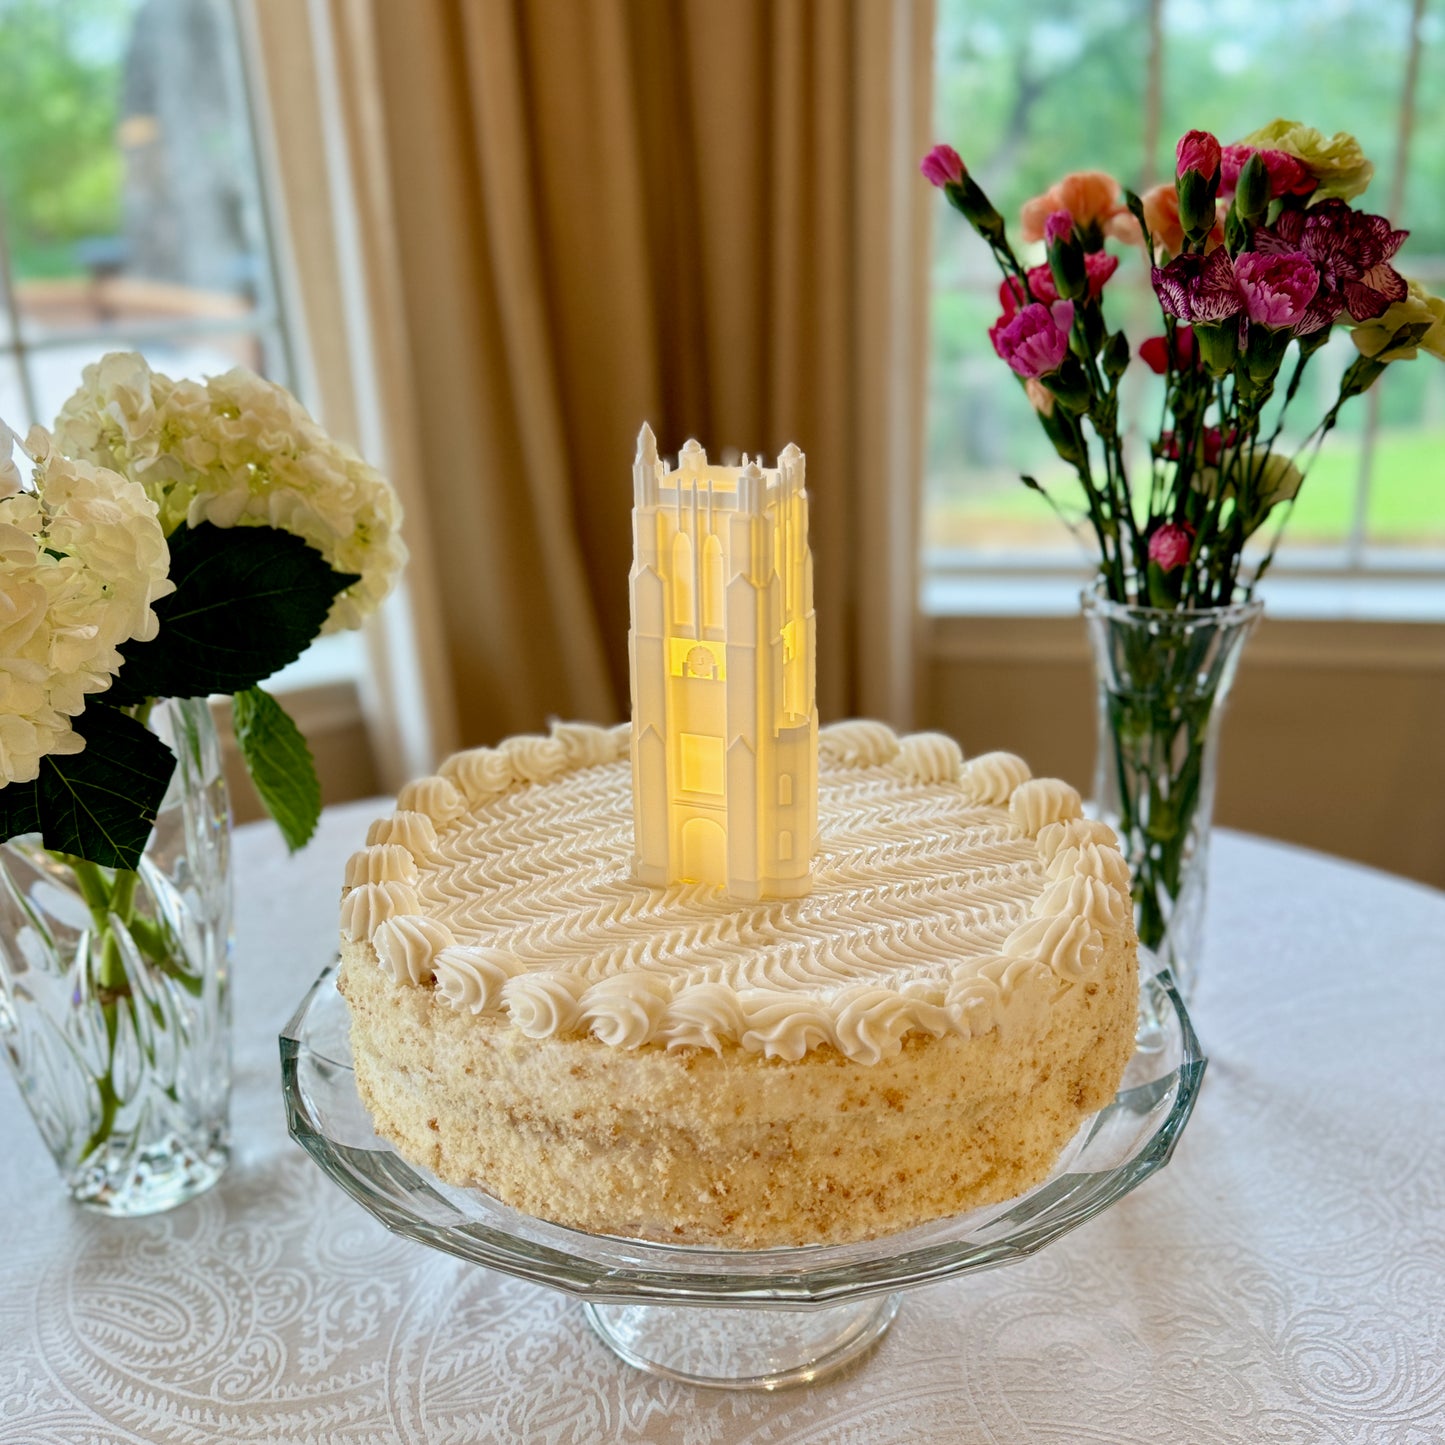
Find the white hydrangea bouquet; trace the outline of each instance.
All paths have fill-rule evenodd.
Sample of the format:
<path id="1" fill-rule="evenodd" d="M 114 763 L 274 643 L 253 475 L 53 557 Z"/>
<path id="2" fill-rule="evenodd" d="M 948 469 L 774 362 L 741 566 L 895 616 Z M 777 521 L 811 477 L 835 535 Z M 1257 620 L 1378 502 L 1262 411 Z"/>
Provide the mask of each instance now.
<path id="1" fill-rule="evenodd" d="M 320 788 L 306 741 L 262 683 L 324 632 L 357 626 L 387 594 L 406 560 L 391 486 L 356 454 L 332 440 L 284 389 L 241 369 L 201 382 L 169 379 L 134 354 L 113 354 L 90 366 L 50 431 L 0 432 L 0 1045 L 74 1198 L 121 1215 L 168 1208 L 215 1182 L 227 1158 L 229 1063 L 227 985 L 231 906 L 226 798 L 206 699 L 230 695 L 238 745 L 260 797 L 294 851 L 311 836 L 320 813 Z"/>
<path id="2" fill-rule="evenodd" d="M 204 381 L 172 380 L 132 353 L 113 353 L 85 369 L 81 386 L 64 405 L 51 434 L 37 427 L 22 441 L 6 427 L 9 454 L 0 463 L 0 552 L 6 581 L 0 604 L 0 840 L 39 831 L 47 848 L 100 867 L 134 871 L 175 765 L 174 755 L 144 724 L 156 700 L 231 695 L 238 742 L 257 791 L 294 850 L 309 838 L 319 815 L 320 791 L 309 751 L 292 721 L 258 684 L 301 653 L 320 633 L 358 626 L 388 593 L 405 561 L 398 502 L 389 484 L 361 458 L 329 437 L 286 390 L 241 368 Z M 17 446 L 32 466 L 28 484 L 12 457 Z"/>

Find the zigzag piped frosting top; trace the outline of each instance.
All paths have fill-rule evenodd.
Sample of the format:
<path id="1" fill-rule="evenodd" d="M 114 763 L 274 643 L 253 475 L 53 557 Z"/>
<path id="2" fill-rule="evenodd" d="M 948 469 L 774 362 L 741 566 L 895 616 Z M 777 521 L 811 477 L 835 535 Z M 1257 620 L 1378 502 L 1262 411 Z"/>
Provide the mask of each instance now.
<path id="1" fill-rule="evenodd" d="M 572 724 L 451 757 L 438 775 L 407 785 L 394 816 L 377 821 L 347 869 L 341 932 L 352 941 L 367 940 L 399 986 L 434 986 L 453 1008 L 501 1016 L 533 1038 L 589 1031 L 608 1046 L 739 1046 L 789 1060 L 826 1045 L 864 1064 L 895 1056 L 909 1032 L 975 1034 L 1036 1020 L 1060 987 L 1088 976 L 1100 956 L 1105 932 L 1117 937 L 1130 918 L 1129 878 L 1111 829 L 1082 818 L 1078 793 L 1055 779 L 1032 780 L 1023 761 L 1007 753 L 986 754 L 965 763 L 957 744 L 939 734 L 898 735 L 881 723 L 852 721 L 819 731 L 819 845 L 808 896 L 740 905 L 705 884 L 652 888 L 633 879 L 628 731 Z"/>

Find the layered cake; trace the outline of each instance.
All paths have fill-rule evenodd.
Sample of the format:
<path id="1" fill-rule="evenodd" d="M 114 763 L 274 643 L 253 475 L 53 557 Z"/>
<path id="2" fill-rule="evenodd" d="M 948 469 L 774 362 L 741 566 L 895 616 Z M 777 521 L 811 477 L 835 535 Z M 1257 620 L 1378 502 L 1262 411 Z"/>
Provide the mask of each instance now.
<path id="1" fill-rule="evenodd" d="M 934 733 L 899 737 L 881 723 L 852 722 L 819 732 L 819 845 L 807 896 L 740 904 L 709 883 L 654 886 L 634 878 L 630 730 L 573 725 L 454 756 L 437 776 L 411 783 L 348 864 L 342 908 L 342 989 L 351 1006 L 357 1084 L 379 1130 L 409 1159 L 452 1183 L 476 1186 L 521 1211 L 595 1233 L 749 1248 L 873 1237 L 1016 1195 L 1041 1180 L 1084 1119 L 1112 1098 L 1132 1049 L 1138 999 L 1128 872 L 1108 826 L 1082 818 L 1077 792 L 1000 752 L 964 760 L 956 744 Z"/>
<path id="2" fill-rule="evenodd" d="M 1127 869 L 1109 828 L 1083 818 L 1078 793 L 1003 752 L 965 759 L 950 738 L 857 721 L 819 730 L 814 697 L 815 625 L 803 454 L 789 445 L 774 468 L 711 465 L 695 441 L 666 469 L 645 426 L 634 465 L 630 726 L 609 730 L 576 723 L 453 756 L 437 775 L 410 784 L 346 867 L 340 985 L 351 1006 L 356 1082 L 381 1134 L 445 1181 L 479 1187 L 520 1211 L 594 1233 L 745 1248 L 867 1239 L 1007 1198 L 1042 1180 L 1083 1120 L 1113 1097 L 1134 1043 L 1137 956 Z"/>

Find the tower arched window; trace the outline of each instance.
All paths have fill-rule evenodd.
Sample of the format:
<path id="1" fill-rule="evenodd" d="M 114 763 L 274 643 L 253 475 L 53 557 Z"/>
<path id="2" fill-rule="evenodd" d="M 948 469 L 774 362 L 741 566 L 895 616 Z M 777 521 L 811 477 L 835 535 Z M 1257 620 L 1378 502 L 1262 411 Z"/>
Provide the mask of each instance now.
<path id="1" fill-rule="evenodd" d="M 679 532 L 674 540 L 672 548 L 672 579 L 673 619 L 675 624 L 685 626 L 694 622 L 694 582 L 693 551 L 691 541 L 686 532 Z"/>
<path id="2" fill-rule="evenodd" d="M 716 534 L 709 534 L 703 545 L 702 584 L 702 610 L 704 626 L 711 628 L 721 628 L 724 624 L 724 561 L 721 541 Z"/>

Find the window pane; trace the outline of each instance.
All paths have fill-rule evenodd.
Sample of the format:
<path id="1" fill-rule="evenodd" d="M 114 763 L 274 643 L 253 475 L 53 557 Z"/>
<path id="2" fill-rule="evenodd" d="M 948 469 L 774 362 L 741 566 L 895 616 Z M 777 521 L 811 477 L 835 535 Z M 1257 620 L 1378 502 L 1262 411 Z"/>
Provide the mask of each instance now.
<path id="1" fill-rule="evenodd" d="M 0 418 L 23 438 L 35 420 L 28 413 L 18 371 L 12 357 L 0 353 Z M 8 455 L 1 445 L 0 454 Z"/>
<path id="2" fill-rule="evenodd" d="M 0 176 L 22 333 L 32 344 L 68 331 L 234 323 L 269 305 L 269 278 L 233 20 L 225 0 L 5 0 L 0 6 L 0 52 L 6 56 L 6 103 L 0 110 Z"/>
<path id="3" fill-rule="evenodd" d="M 1395 548 L 1406 546 L 1445 548 L 1445 366 L 1423 354 L 1413 363 L 1390 366 L 1379 382 L 1380 427 L 1375 444 L 1366 536 L 1371 544 Z"/>
<path id="4" fill-rule="evenodd" d="M 1006 216 L 1015 218 L 1021 204 L 1070 169 L 1101 168 L 1132 179 L 1138 171 L 1147 38 L 1135 5 L 1082 0 L 1053 7 L 1047 20 L 1011 0 L 942 0 L 938 12 L 936 47 L 936 132 L 964 149 L 970 169 Z M 928 545 L 1007 552 L 1023 549 L 1077 557 L 1078 546 L 1041 498 L 1021 487 L 1020 471 L 1067 486 L 1072 473 L 1057 460 L 1013 374 L 995 357 L 986 332 L 997 316 L 999 276 L 984 245 L 955 213 L 940 204 L 936 217 L 926 505 Z"/>
<path id="5" fill-rule="evenodd" d="M 1164 63 L 1162 125 L 1153 181 L 1172 177 L 1176 139 L 1191 127 L 1209 129 L 1227 144 L 1279 117 L 1301 121 L 1329 135 L 1341 130 L 1354 134 L 1376 165 L 1376 175 L 1361 205 L 1383 211 L 1388 204 L 1399 126 L 1399 108 L 1408 50 L 1412 0 L 1279 0 L 1166 0 L 1164 7 Z"/>
<path id="6" fill-rule="evenodd" d="M 195 378 L 220 373 L 238 365 L 265 372 L 263 339 L 246 331 L 232 335 L 167 337 L 138 339 L 118 335 L 112 343 L 114 349 L 139 351 L 157 369 L 174 378 Z M 97 348 L 91 343 L 51 345 L 28 354 L 27 359 L 42 420 L 50 426 L 59 408 L 78 386 L 83 368 L 97 357 Z"/>
<path id="7" fill-rule="evenodd" d="M 1409 543 L 1436 549 L 1445 548 L 1445 365 L 1423 353 L 1414 362 L 1390 367 L 1379 383 L 1380 431 L 1375 450 L 1367 522 L 1367 540 L 1373 545 L 1399 549 Z M 1415 124 L 1400 220 L 1412 232 L 1399 257 L 1400 270 L 1424 283 L 1435 294 L 1445 294 L 1445 8 L 1435 0 L 1419 27 L 1422 50 L 1415 110 Z"/>
<path id="8" fill-rule="evenodd" d="M 1413 0 L 1286 0 L 1267 6 L 1252 0 L 1163 0 L 1162 128 L 1151 174 L 1142 175 L 1147 31 L 1143 4 L 1080 3 L 1051 7 L 1047 20 L 1034 7 L 969 0 L 938 0 L 936 135 L 959 146 L 974 173 L 1013 226 L 1021 203 L 1073 168 L 1104 168 L 1131 185 L 1154 182 L 1173 174 L 1173 142 L 1188 127 L 1208 127 L 1230 141 L 1280 115 L 1356 135 L 1378 168 L 1362 208 L 1389 210 Z M 955 212 L 936 207 L 924 539 L 939 563 L 957 547 L 1008 557 L 1078 558 L 1080 549 L 1045 502 L 1018 482 L 1020 471 L 1056 486 L 1064 506 L 1078 506 L 1078 486 L 1045 439 L 1015 378 L 994 354 L 986 332 L 999 313 L 996 273 L 984 245 Z M 1422 503 L 1415 460 L 1445 441 L 1445 372 L 1429 357 L 1398 367 L 1385 379 L 1369 509 L 1369 539 L 1397 546 L 1438 545 L 1445 502 Z M 1445 283 L 1445 24 L 1434 12 L 1426 17 L 1415 130 L 1403 223 L 1414 230 L 1398 261 L 1440 292 Z M 1314 462 L 1285 532 L 1284 559 L 1342 559 L 1356 516 L 1368 406 L 1350 402 Z M 1296 446 L 1327 411 L 1356 352 L 1343 328 L 1309 364 L 1282 440 Z M 1163 329 L 1139 256 L 1111 242 L 1123 262 L 1109 289 L 1108 319 L 1124 329 L 1133 347 Z M 1136 437 L 1131 476 L 1140 479 L 1162 403 L 1158 380 L 1136 361 L 1126 378 L 1122 410 Z"/>

